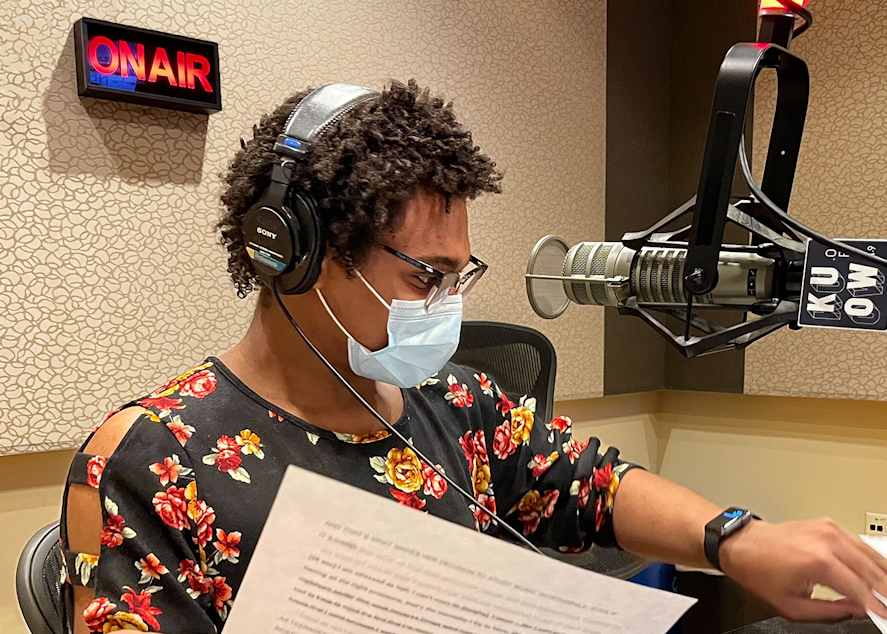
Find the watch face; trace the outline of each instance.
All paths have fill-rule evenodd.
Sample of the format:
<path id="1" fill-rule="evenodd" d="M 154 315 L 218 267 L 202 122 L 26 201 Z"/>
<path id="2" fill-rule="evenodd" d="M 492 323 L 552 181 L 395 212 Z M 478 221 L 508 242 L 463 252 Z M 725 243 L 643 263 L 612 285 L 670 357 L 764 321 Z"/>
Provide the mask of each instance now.
<path id="1" fill-rule="evenodd" d="M 722 513 L 709 523 L 708 527 L 712 530 L 719 532 L 723 536 L 728 535 L 735 530 L 749 521 L 751 517 L 749 512 L 740 508 L 731 507 Z"/>

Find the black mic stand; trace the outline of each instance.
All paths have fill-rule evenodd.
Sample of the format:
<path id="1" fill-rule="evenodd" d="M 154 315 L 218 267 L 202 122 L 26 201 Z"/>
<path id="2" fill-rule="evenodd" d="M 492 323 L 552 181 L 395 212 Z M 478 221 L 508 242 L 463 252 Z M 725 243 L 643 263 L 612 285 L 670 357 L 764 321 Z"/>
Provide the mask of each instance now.
<path id="1" fill-rule="evenodd" d="M 809 74 L 806 62 L 787 49 L 793 36 L 805 30 L 813 20 L 808 12 L 790 0 L 779 0 L 786 8 L 806 13 L 804 26 L 794 29 L 794 15 L 781 13 L 763 15 L 758 43 L 739 43 L 729 50 L 719 71 L 698 193 L 695 197 L 645 231 L 624 234 L 623 244 L 637 250 L 646 245 L 688 249 L 683 273 L 684 289 L 688 303 L 686 310 L 638 304 L 634 296 L 619 307 L 619 313 L 641 317 L 688 358 L 733 349 L 740 349 L 786 325 L 797 327 L 800 285 L 807 235 L 786 223 L 782 217 L 752 197 L 730 204 L 733 178 L 754 86 L 760 72 L 768 67 L 776 70 L 778 81 L 777 105 L 761 190 L 782 210 L 788 207 L 806 118 L 809 95 Z M 718 282 L 717 268 L 723 245 L 724 228 L 728 221 L 747 230 L 751 237 L 749 246 L 731 245 L 730 250 L 750 251 L 777 262 L 773 299 L 755 304 L 750 310 L 756 317 L 728 328 L 694 314 L 693 297 L 710 294 Z M 654 315 L 654 311 L 668 314 L 685 322 L 685 332 L 677 336 Z M 666 227 L 692 213 L 692 224 L 670 232 L 664 231 Z M 716 308 L 697 303 L 696 310 Z M 691 327 L 702 334 L 690 337 Z"/>

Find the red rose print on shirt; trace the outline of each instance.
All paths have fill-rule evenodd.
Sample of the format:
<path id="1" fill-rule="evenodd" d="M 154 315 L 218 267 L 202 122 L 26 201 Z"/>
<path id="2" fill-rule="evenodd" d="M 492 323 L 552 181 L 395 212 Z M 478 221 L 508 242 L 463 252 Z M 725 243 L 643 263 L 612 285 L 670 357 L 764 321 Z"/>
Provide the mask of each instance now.
<path id="1" fill-rule="evenodd" d="M 590 487 L 590 482 L 587 478 L 583 478 L 579 481 L 578 494 L 578 507 L 581 511 L 586 508 L 589 499 L 591 486 Z"/>
<path id="2" fill-rule="evenodd" d="M 188 594 L 193 599 L 203 594 L 209 593 L 211 587 L 199 567 L 194 560 L 182 560 L 179 564 L 180 573 L 177 578 L 179 582 L 183 582 L 187 581 L 189 585 Z"/>
<path id="3" fill-rule="evenodd" d="M 220 472 L 226 473 L 230 471 L 238 469 L 241 465 L 242 459 L 237 451 L 226 449 L 216 454 L 215 462 Z"/>
<path id="4" fill-rule="evenodd" d="M 572 438 L 568 441 L 562 444 L 562 449 L 569 459 L 571 464 L 575 464 L 575 462 L 579 457 L 582 452 L 588 447 L 588 441 L 580 442 Z"/>
<path id="5" fill-rule="evenodd" d="M 489 527 L 491 520 L 491 516 L 485 511 L 496 513 L 496 506 L 494 497 L 484 494 L 479 494 L 476 499 L 482 504 L 482 508 L 474 504 L 469 506 L 476 521 L 476 529 L 485 531 Z"/>
<path id="6" fill-rule="evenodd" d="M 605 518 L 606 520 L 603 504 L 603 498 L 598 496 L 595 506 L 595 530 L 599 531 L 605 522 Z"/>
<path id="7" fill-rule="evenodd" d="M 490 379 L 483 373 L 478 374 L 474 374 L 474 378 L 478 381 L 482 391 L 486 395 L 491 397 L 493 396 L 492 383 Z"/>
<path id="8" fill-rule="evenodd" d="M 100 483 L 102 474 L 106 464 L 106 458 L 102 456 L 93 456 L 87 463 L 87 484 L 92 487 L 97 489 Z"/>
<path id="9" fill-rule="evenodd" d="M 236 438 L 230 437 L 226 435 L 223 435 L 217 440 L 216 447 L 220 452 L 227 450 L 238 452 L 240 451 L 240 446 L 238 443 Z"/>
<path id="10" fill-rule="evenodd" d="M 513 509 L 518 511 L 518 518 L 524 525 L 523 531 L 524 535 L 529 535 L 533 533 L 537 530 L 542 518 L 549 518 L 553 513 L 555 505 L 559 497 L 559 490 L 549 490 L 542 494 L 535 490 L 529 490 Z"/>
<path id="11" fill-rule="evenodd" d="M 554 432 L 556 431 L 562 434 L 569 433 L 572 423 L 571 418 L 564 416 L 553 418 L 548 424 L 547 422 L 546 427 L 549 431 L 548 441 L 554 443 Z"/>
<path id="12" fill-rule="evenodd" d="M 212 539 L 213 533 L 212 525 L 215 519 L 215 512 L 213 508 L 207 505 L 205 501 L 201 500 L 192 500 L 188 506 L 188 516 L 195 522 L 197 534 L 192 540 L 201 548 Z"/>
<path id="13" fill-rule="evenodd" d="M 191 396 L 195 398 L 201 399 L 209 395 L 215 390 L 217 382 L 216 378 L 213 372 L 209 370 L 204 370 L 193 375 L 182 382 L 179 386 L 179 394 L 185 396 Z"/>
<path id="14" fill-rule="evenodd" d="M 528 464 L 528 468 L 532 469 L 533 478 L 538 478 L 547 471 L 558 458 L 560 454 L 553 452 L 550 455 L 546 456 L 542 454 L 536 454 Z"/>
<path id="15" fill-rule="evenodd" d="M 593 481 L 594 485 L 597 490 L 607 489 L 609 486 L 613 476 L 613 465 L 608 463 L 606 466 L 595 471 Z"/>
<path id="16" fill-rule="evenodd" d="M 455 376 L 449 375 L 447 380 L 448 384 L 448 391 L 444 398 L 456 407 L 463 408 L 470 408 L 474 401 L 474 397 L 465 384 L 459 384 Z"/>
<path id="17" fill-rule="evenodd" d="M 187 514 L 188 505 L 185 495 L 185 489 L 174 486 L 169 486 L 165 492 L 161 491 L 156 493 L 152 501 L 155 511 L 166 525 L 176 530 L 183 530 L 189 526 Z"/>
<path id="18" fill-rule="evenodd" d="M 438 500 L 445 494 L 448 488 L 447 482 L 428 465 L 422 462 L 422 474 L 424 481 L 423 495 L 431 495 Z M 440 465 L 436 465 L 441 472 L 445 473 L 444 468 Z"/>
<path id="19" fill-rule="evenodd" d="M 215 465 L 220 472 L 228 474 L 235 480 L 249 484 L 251 480 L 249 474 L 243 466 L 241 454 L 243 449 L 242 444 L 246 442 L 243 438 L 223 435 L 217 441 L 216 446 L 211 453 L 203 457 L 202 462 L 208 465 Z M 264 458 L 264 453 L 259 454 L 259 444 L 254 443 L 256 450 L 253 455 L 258 458 Z M 254 437 L 258 442 L 258 436 Z M 252 435 L 249 439 L 251 443 Z"/>
<path id="20" fill-rule="evenodd" d="M 116 504 L 106 497 L 104 501 L 104 505 L 107 517 L 101 533 L 101 544 L 109 548 L 113 548 L 121 545 L 125 539 L 130 539 L 136 536 L 136 532 L 131 528 L 125 526 L 125 519 L 118 512 L 118 508 Z"/>
<path id="21" fill-rule="evenodd" d="M 404 492 L 390 486 L 389 490 L 393 497 L 402 505 L 412 508 L 418 509 L 422 509 L 426 506 L 426 501 L 418 497 L 415 492 Z"/>
<path id="22" fill-rule="evenodd" d="M 135 566 L 141 573 L 139 584 L 149 583 L 152 579 L 156 580 L 160 578 L 162 574 L 167 574 L 169 571 L 152 552 L 145 557 L 136 562 Z"/>
<path id="23" fill-rule="evenodd" d="M 560 492 L 559 490 L 549 490 L 543 497 L 545 503 L 545 507 L 543 513 L 543 517 L 550 518 L 553 514 L 557 502 L 559 498 Z"/>
<path id="24" fill-rule="evenodd" d="M 570 418 L 565 416 L 561 416 L 553 419 L 549 424 L 550 427 L 562 433 L 566 433 L 571 427 L 572 422 Z"/>
<path id="25" fill-rule="evenodd" d="M 515 452 L 517 446 L 513 440 L 510 421 L 506 421 L 495 428 L 493 444 L 493 452 L 495 456 L 501 460 L 504 460 Z"/>
<path id="26" fill-rule="evenodd" d="M 164 412 L 176 409 L 183 409 L 182 399 L 178 398 L 172 398 L 169 396 L 161 395 L 163 396 L 150 396 L 144 399 L 137 401 L 137 404 L 147 408 L 154 408 L 161 412 Z"/>
<path id="27" fill-rule="evenodd" d="M 106 621 L 106 617 L 116 609 L 117 605 L 111 602 L 105 597 L 98 597 L 91 601 L 83 613 L 84 618 L 88 628 L 92 632 L 101 632 Z"/>

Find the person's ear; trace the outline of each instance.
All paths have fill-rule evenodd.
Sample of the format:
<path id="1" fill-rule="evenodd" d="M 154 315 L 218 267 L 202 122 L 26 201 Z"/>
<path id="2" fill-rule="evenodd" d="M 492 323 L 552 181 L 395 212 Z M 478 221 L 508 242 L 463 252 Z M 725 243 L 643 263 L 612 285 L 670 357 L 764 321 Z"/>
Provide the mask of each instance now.
<path id="1" fill-rule="evenodd" d="M 331 275 L 331 270 L 334 265 L 333 258 L 333 252 L 331 248 L 327 248 L 326 252 L 321 264 L 321 271 L 313 287 L 315 289 L 323 289 L 325 284 L 327 284 Z"/>

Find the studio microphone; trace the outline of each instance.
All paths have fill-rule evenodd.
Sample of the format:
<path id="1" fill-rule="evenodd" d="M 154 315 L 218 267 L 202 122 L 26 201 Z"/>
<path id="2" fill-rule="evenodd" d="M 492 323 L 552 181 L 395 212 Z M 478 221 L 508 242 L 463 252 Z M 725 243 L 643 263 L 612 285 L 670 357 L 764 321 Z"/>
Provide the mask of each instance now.
<path id="1" fill-rule="evenodd" d="M 682 245 L 642 246 L 636 250 L 617 242 L 581 242 L 570 248 L 562 237 L 548 236 L 541 239 L 532 251 L 525 276 L 529 300 L 536 314 L 547 319 L 559 317 L 570 304 L 620 307 L 633 297 L 638 306 L 656 310 L 684 309 L 688 302 L 688 294 L 684 287 L 687 248 Z M 753 248 L 739 245 L 724 245 L 718 261 L 718 283 L 709 293 L 693 298 L 698 307 L 752 310 L 755 305 L 767 304 L 785 294 L 777 283 L 778 267 L 776 260 L 762 255 Z"/>

